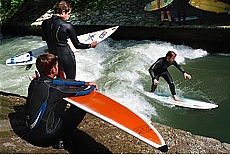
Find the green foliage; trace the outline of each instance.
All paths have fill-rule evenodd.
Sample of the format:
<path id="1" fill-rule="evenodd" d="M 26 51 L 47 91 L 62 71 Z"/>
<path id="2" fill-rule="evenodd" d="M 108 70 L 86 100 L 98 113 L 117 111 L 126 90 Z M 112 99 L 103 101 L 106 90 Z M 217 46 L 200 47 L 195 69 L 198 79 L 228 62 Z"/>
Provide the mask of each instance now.
<path id="1" fill-rule="evenodd" d="M 14 14 L 18 9 L 24 1 L 25 0 L 0 0 L 1 4 L 0 9 L 1 14 L 0 15 L 0 24 L 1 24 L 13 15 L 14 15 Z"/>
<path id="2" fill-rule="evenodd" d="M 73 11 L 77 11 L 94 10 L 100 10 L 104 8 L 106 6 L 114 2 L 120 1 L 118 0 L 65 0 L 72 6 L 73 10 Z M 0 0 L 1 4 L 0 2 L 0 25 L 6 21 L 12 16 L 14 15 L 19 8 L 23 3 L 24 2 L 30 2 L 27 0 Z M 59 0 L 52 0 L 53 2 L 57 1 L 56 2 Z M 35 1 L 34 3 L 36 3 Z"/>

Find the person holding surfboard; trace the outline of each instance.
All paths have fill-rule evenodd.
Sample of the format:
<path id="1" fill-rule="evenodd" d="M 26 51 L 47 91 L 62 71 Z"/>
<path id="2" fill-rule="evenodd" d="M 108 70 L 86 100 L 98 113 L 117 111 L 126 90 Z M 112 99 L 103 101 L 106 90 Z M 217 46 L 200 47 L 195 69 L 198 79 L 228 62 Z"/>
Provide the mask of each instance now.
<path id="1" fill-rule="evenodd" d="M 67 43 L 67 39 L 70 38 L 71 41 L 76 49 L 81 49 L 94 48 L 97 46 L 97 42 L 93 42 L 90 44 L 84 44 L 79 42 L 74 26 L 70 23 L 65 21 L 69 19 L 72 8 L 69 3 L 65 2 L 66 1 L 62 1 L 57 3 L 56 4 L 54 8 L 54 15 L 49 19 L 43 21 L 42 26 L 43 33 L 42 34 L 42 39 L 46 41 L 48 46 L 49 53 L 53 54 L 57 56 L 59 60 L 59 64 L 62 68 L 65 73 L 67 79 L 68 78 L 75 79 L 76 73 L 76 63 L 75 56 L 73 52 Z"/>
<path id="2" fill-rule="evenodd" d="M 158 9 L 162 10 L 161 11 L 161 17 L 160 15 L 161 23 L 158 25 L 160 26 L 164 25 L 164 21 L 165 11 L 166 13 L 168 18 L 169 24 L 169 26 L 172 26 L 172 20 L 170 12 L 172 5 L 170 4 L 165 7 L 161 9 L 160 8 L 160 1 L 162 0 L 157 0 L 157 3 Z"/>
<path id="3" fill-rule="evenodd" d="M 187 78 L 190 79 L 192 78 L 191 75 L 187 74 L 184 70 L 181 65 L 178 64 L 175 60 L 177 54 L 173 51 L 168 51 L 168 52 L 165 57 L 162 57 L 160 58 L 150 66 L 149 70 L 148 70 L 152 78 L 152 81 L 151 92 L 154 92 L 157 87 L 158 83 L 159 85 L 158 79 L 159 81 L 159 77 L 163 77 L 166 81 L 168 84 L 172 95 L 175 101 L 178 101 L 178 96 L 177 98 L 175 90 L 175 86 L 174 84 L 171 76 L 167 68 L 172 65 L 173 65 L 179 69 L 183 74 L 185 79 Z"/>
<path id="4" fill-rule="evenodd" d="M 36 61 L 36 66 L 38 71 L 40 75 L 32 80 L 29 86 L 28 91 L 28 95 L 25 107 L 26 107 L 26 124 L 29 131 L 29 142 L 34 145 L 41 146 L 51 146 L 51 145 L 55 148 L 62 148 L 63 146 L 62 141 L 64 140 L 68 141 L 71 137 L 78 124 L 82 121 L 86 113 L 86 112 L 80 109 L 75 106 L 72 106 L 66 101 L 62 99 L 66 97 L 87 95 L 97 88 L 97 85 L 93 82 L 78 81 L 71 79 L 65 79 L 55 78 L 58 74 L 58 61 L 56 57 L 52 54 L 43 54 L 38 57 Z"/>
<path id="5" fill-rule="evenodd" d="M 178 0 L 177 4 L 178 10 L 178 24 L 181 25 L 181 24 L 186 25 L 186 13 L 188 4 L 188 0 Z M 181 22 L 181 15 L 183 19 L 183 20 L 182 24 Z"/>

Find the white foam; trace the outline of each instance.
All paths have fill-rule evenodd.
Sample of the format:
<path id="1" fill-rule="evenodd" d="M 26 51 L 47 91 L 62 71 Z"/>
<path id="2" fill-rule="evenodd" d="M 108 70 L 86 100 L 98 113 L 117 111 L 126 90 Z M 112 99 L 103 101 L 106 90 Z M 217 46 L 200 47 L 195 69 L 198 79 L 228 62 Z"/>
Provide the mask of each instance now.
<path id="1" fill-rule="evenodd" d="M 119 102 L 125 106 L 136 112 L 145 119 L 151 120 L 152 115 L 157 116 L 157 112 L 154 106 L 148 102 L 145 98 L 135 91 L 134 87 L 138 85 L 143 85 L 150 80 L 148 69 L 152 63 L 160 57 L 164 57 L 169 50 L 175 51 L 178 55 L 175 59 L 180 63 L 185 63 L 187 59 L 194 59 L 208 55 L 206 51 L 199 49 L 193 49 L 187 46 L 181 45 L 175 45 L 166 42 L 150 41 L 131 41 L 127 40 L 123 41 L 115 41 L 111 39 L 108 39 L 100 43 L 95 49 L 81 50 L 75 53 L 76 59 L 77 72 L 76 79 L 88 81 L 95 81 L 98 85 L 101 92 Z M 43 46 L 44 44 L 39 37 L 21 37 L 8 40 L 7 42 L 3 44 L 5 51 L 1 52 L 1 56 L 5 59 L 3 60 L 1 60 L 0 71 L 2 74 L 0 78 L 0 90 L 26 96 L 29 83 L 28 77 L 34 74 L 35 67 L 33 66 L 28 72 L 22 67 L 7 67 L 4 60 L 9 57 L 29 50 Z M 162 85 L 162 88 L 167 86 Z"/>

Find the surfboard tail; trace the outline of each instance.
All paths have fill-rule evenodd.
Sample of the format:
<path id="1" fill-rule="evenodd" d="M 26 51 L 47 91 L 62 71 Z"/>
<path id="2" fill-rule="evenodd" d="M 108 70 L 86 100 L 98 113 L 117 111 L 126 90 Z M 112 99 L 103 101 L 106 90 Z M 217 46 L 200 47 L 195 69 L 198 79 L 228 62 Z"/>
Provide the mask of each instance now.
<path id="1" fill-rule="evenodd" d="M 169 146 L 166 145 L 162 146 L 158 148 L 156 148 L 162 152 L 167 152 L 168 151 L 168 147 Z"/>

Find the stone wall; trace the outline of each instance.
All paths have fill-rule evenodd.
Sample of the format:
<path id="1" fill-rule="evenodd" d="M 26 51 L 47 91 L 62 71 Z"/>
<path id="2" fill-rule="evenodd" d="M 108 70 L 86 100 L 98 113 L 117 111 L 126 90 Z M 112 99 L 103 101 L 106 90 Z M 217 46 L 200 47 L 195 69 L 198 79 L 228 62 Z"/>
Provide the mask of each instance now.
<path id="1" fill-rule="evenodd" d="M 225 14 L 215 14 L 201 11 L 189 5 L 187 11 L 187 16 L 192 17 L 196 17 L 197 19 L 187 21 L 187 25 L 180 25 L 175 21 L 173 21 L 173 26 L 169 27 L 166 20 L 164 26 L 158 26 L 159 23 L 160 11 L 154 11 L 148 12 L 143 9 L 145 5 L 150 1 L 148 0 L 120 0 L 100 10 L 96 11 L 72 12 L 70 21 L 75 26 L 78 33 L 81 34 L 94 31 L 112 26 L 119 25 L 119 29 L 111 37 L 117 40 L 125 39 L 142 40 L 144 39 L 151 40 L 167 41 L 176 44 L 182 44 L 190 46 L 194 48 L 201 48 L 206 50 L 211 53 L 229 53 L 228 41 L 230 40 L 230 29 L 228 28 L 230 24 L 229 15 Z M 2 31 L 5 33 L 25 35 L 41 35 L 41 31 L 40 26 L 42 21 L 52 15 L 51 9 L 53 4 L 41 0 L 36 2 L 32 1 L 22 6 L 22 8 L 3 26 Z M 174 20 L 177 16 L 177 0 L 175 0 L 171 13 Z"/>

